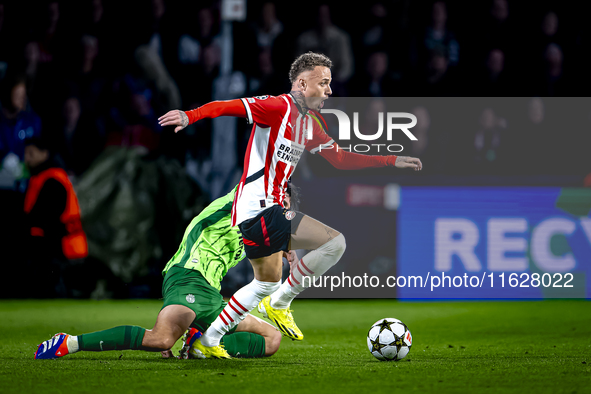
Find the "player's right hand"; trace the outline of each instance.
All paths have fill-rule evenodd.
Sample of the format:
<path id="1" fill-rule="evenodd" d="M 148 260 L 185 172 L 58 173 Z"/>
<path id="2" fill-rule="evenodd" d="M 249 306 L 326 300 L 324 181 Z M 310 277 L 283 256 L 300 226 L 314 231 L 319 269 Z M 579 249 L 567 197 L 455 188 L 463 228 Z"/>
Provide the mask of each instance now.
<path id="1" fill-rule="evenodd" d="M 158 121 L 161 127 L 168 126 L 176 126 L 174 130 L 176 133 L 181 130 L 188 126 L 189 122 L 188 116 L 186 115 L 184 111 L 178 110 L 171 110 L 164 115 L 158 118 Z"/>

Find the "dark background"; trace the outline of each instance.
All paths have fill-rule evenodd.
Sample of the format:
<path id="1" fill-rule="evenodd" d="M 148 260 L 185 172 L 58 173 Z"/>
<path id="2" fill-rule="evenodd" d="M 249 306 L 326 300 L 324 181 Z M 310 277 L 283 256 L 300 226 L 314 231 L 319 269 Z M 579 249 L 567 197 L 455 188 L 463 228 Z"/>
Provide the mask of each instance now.
<path id="1" fill-rule="evenodd" d="M 27 171 L 14 175 L 6 157 L 22 166 L 22 143 L 27 137 L 41 135 L 51 142 L 52 151 L 71 176 L 79 196 L 91 254 L 85 265 L 94 268 L 74 277 L 79 291 L 66 291 L 62 296 L 159 297 L 160 269 L 177 248 L 185 225 L 207 203 L 221 194 L 212 186 L 217 176 L 211 167 L 212 121 L 202 121 L 178 135 L 157 125 L 157 117 L 174 108 L 191 109 L 213 100 L 221 65 L 220 2 L 159 0 L 131 1 L 93 0 L 0 2 L 0 158 L 2 169 L 0 197 L 2 262 L 22 284 L 31 273 L 24 262 L 27 246 L 19 232 Z M 288 69 L 295 56 L 309 50 L 327 52 L 334 62 L 332 87 L 335 97 L 400 97 L 406 111 L 422 108 L 430 122 L 416 144 L 405 145 L 404 154 L 422 157 L 426 169 L 419 176 L 404 174 L 394 180 L 401 184 L 446 185 L 507 185 L 590 186 L 591 105 L 586 97 L 591 82 L 588 63 L 590 3 L 569 1 L 390 1 L 357 2 L 354 8 L 341 2 L 247 2 L 247 20 L 233 23 L 233 75 L 239 81 L 235 97 L 288 92 Z M 438 106 L 419 97 L 523 97 L 521 105 L 509 105 L 500 98 L 487 106 L 467 105 L 466 116 L 458 115 L 458 128 L 438 128 Z M 383 170 L 339 174 L 317 156 L 309 156 L 308 171 L 298 170 L 294 181 L 340 176 L 390 176 Z M 237 143 L 224 150 L 224 154 L 237 159 L 239 173 L 250 129 L 241 119 L 235 129 Z M 243 283 L 251 272 L 247 264 L 228 277 L 228 292 Z M 564 111 L 543 97 L 582 97 Z M 14 86 L 25 84 L 26 106 L 15 110 Z M 123 249 L 118 249 L 124 227 L 129 240 Z M 96 204 L 95 197 L 106 189 L 113 191 Z M 565 116 L 577 127 L 564 127 Z M 15 296 L 10 286 L 3 296 Z M 112 171 L 102 171 L 108 162 Z"/>

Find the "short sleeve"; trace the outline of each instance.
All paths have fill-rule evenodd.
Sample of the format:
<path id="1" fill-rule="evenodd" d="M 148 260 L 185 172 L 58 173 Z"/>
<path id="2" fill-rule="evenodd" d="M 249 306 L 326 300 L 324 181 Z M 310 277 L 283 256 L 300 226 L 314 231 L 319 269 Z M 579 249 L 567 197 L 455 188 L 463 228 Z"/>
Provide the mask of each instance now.
<path id="1" fill-rule="evenodd" d="M 241 99 L 246 109 L 248 122 L 251 123 L 263 124 L 268 126 L 272 125 L 278 121 L 280 122 L 286 111 L 289 104 L 282 96 L 257 96 L 255 97 Z"/>

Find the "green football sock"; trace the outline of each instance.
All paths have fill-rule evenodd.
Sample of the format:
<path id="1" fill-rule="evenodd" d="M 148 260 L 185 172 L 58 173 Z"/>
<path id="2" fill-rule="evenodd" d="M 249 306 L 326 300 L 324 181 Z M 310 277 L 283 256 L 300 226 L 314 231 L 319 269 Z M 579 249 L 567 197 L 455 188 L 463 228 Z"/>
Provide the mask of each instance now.
<path id="1" fill-rule="evenodd" d="M 248 358 L 263 357 L 265 354 L 265 339 L 261 335 L 248 332 L 235 332 L 233 333 L 224 335 L 221 342 L 228 353 L 233 357 Z"/>
<path id="2" fill-rule="evenodd" d="M 78 337 L 79 350 L 84 351 L 98 351 L 121 350 L 142 350 L 142 342 L 146 329 L 136 326 L 120 326 L 101 331 L 80 335 Z"/>

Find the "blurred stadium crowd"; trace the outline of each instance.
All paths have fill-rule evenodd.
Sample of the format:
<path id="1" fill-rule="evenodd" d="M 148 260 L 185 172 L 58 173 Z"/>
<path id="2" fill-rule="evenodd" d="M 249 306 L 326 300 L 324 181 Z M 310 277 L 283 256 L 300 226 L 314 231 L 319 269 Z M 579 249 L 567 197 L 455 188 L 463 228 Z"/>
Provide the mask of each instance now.
<path id="1" fill-rule="evenodd" d="M 166 0 L 120 2 L 105 0 L 64 1 L 0 2 L 0 75 L 1 79 L 0 156 L 13 151 L 22 161 L 22 140 L 33 135 L 46 134 L 72 174 L 82 174 L 106 146 L 140 146 L 147 152 L 169 155 L 181 161 L 210 155 L 209 122 L 201 122 L 190 136 L 172 136 L 157 126 L 156 118 L 171 108 L 193 108 L 211 100 L 221 58 L 219 2 L 193 2 Z M 494 0 L 480 2 L 391 0 L 357 4 L 355 10 L 334 3 L 297 2 L 303 16 L 294 17 L 293 3 L 248 1 L 247 21 L 234 24 L 234 91 L 243 96 L 284 93 L 289 90 L 287 71 L 295 56 L 308 50 L 322 51 L 333 59 L 333 95 L 366 97 L 527 96 L 579 96 L 587 94 L 590 82 L 586 50 L 591 42 L 591 32 L 585 27 L 591 6 L 580 3 Z M 478 128 L 494 128 L 502 114 L 482 112 L 482 120 L 475 119 L 472 135 L 461 135 L 463 142 L 444 154 L 467 156 L 466 147 L 479 151 Z M 534 120 L 540 140 L 549 137 L 552 126 Z M 494 145 L 512 145 L 520 132 L 505 133 L 507 141 L 489 142 Z M 544 113 L 543 101 L 534 102 L 531 111 Z M 244 148 L 246 137 L 241 135 L 239 149 Z M 561 169 L 570 174 L 570 162 Z M 528 117 L 526 105 L 521 116 Z M 447 172 L 463 171 L 452 167 Z M 581 124 L 588 130 L 589 122 Z"/>
<path id="2" fill-rule="evenodd" d="M 247 21 L 233 23 L 232 77 L 229 91 L 235 97 L 289 92 L 288 69 L 295 56 L 307 51 L 322 51 L 334 61 L 332 90 L 335 96 L 378 97 L 527 97 L 520 107 L 494 106 L 477 109 L 456 131 L 436 128 L 437 109 L 412 99 L 410 107 L 420 121 L 416 129 L 419 139 L 405 154 L 422 157 L 425 168 L 423 176 L 493 175 L 554 176 L 548 183 L 558 186 L 582 186 L 591 168 L 591 102 L 584 99 L 591 85 L 587 53 L 591 43 L 591 32 L 588 28 L 591 5 L 584 2 L 519 0 L 458 1 L 391 0 L 356 3 L 354 8 L 342 2 L 283 2 L 247 1 Z M 128 201 L 111 210 L 130 217 L 129 208 L 142 211 L 143 229 L 170 224 L 176 231 L 144 237 L 145 255 L 133 257 L 140 266 L 153 259 L 154 274 L 178 243 L 184 224 L 208 201 L 220 193 L 212 188 L 212 121 L 201 121 L 179 136 L 158 126 L 157 118 L 172 108 L 191 109 L 215 98 L 222 57 L 220 2 L 168 0 L 81 0 L 0 2 L 0 188 L 4 191 L 1 210 L 7 212 L 21 209 L 22 203 L 17 196 L 27 189 L 28 169 L 23 165 L 25 140 L 41 136 L 73 180 L 78 192 L 91 254 L 121 235 L 105 235 L 129 221 L 128 236 L 141 220 L 133 217 L 122 219 L 113 213 L 109 231 L 105 229 L 105 210 L 98 209 L 99 201 Z M 244 121 L 236 125 L 237 143 L 224 151 L 240 166 L 250 131 Z M 571 97 L 582 97 L 566 111 L 552 107 L 544 97 Z M 129 281 L 147 269 L 114 274 Z M 561 128 L 564 117 L 574 119 L 579 128 Z M 94 189 L 107 176 L 110 194 Z M 304 170 L 307 177 L 331 174 Z M 520 184 L 537 183 L 531 178 L 521 178 Z M 170 186 L 171 194 L 163 193 L 163 184 Z M 138 250 L 136 239 L 126 247 Z M 166 215 L 153 214 L 157 205 Z M 120 260 L 129 263 L 129 254 Z"/>

